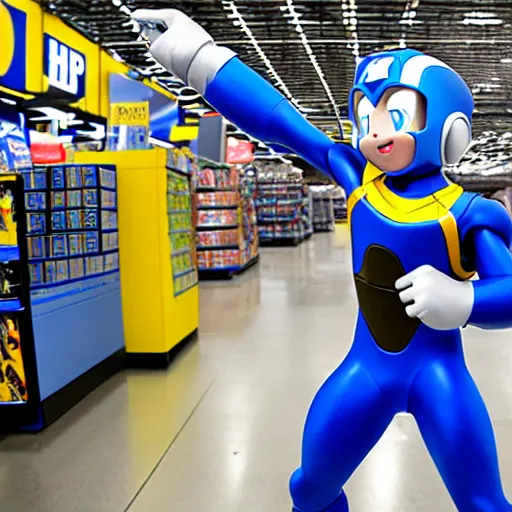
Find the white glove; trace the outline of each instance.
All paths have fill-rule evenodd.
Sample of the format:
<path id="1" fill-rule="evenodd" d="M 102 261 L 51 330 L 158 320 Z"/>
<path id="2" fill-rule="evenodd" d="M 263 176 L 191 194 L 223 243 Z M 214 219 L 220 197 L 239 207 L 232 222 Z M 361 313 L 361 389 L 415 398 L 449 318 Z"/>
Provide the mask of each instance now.
<path id="1" fill-rule="evenodd" d="M 472 312 L 474 301 L 474 290 L 473 285 L 470 281 L 460 282 L 453 279 L 429 265 L 425 265 L 418 268 L 398 280 L 395 285 L 397 290 L 401 290 L 400 299 L 405 304 L 411 304 L 406 307 L 406 314 L 412 318 L 418 318 L 429 327 L 439 330 L 451 330 L 465 326 Z"/>
<path id="2" fill-rule="evenodd" d="M 146 9 L 141 9 L 132 13 L 131 17 L 142 23 L 159 21 L 167 27 L 167 31 L 151 43 L 150 52 L 157 62 L 203 94 L 209 84 L 223 65 L 235 55 L 231 50 L 215 45 L 211 36 L 201 27 L 185 14 L 180 11 L 173 9 L 154 10 Z"/>

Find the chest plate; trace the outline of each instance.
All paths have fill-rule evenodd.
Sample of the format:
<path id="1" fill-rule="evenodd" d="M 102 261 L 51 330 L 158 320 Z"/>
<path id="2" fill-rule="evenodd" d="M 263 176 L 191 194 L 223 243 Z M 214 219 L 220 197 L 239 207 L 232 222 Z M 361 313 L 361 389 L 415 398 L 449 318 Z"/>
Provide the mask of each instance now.
<path id="1" fill-rule="evenodd" d="M 458 279 L 467 279 L 472 275 L 462 267 L 457 222 L 450 210 L 464 192 L 458 185 L 449 185 L 435 194 L 421 199 L 407 199 L 399 197 L 386 187 L 383 174 L 374 168 L 366 171 L 362 186 L 354 191 L 348 202 L 349 220 L 351 227 L 354 276 L 360 308 L 375 342 L 383 349 L 390 352 L 401 352 L 409 344 L 420 324 L 420 320 L 408 318 L 394 283 L 402 276 L 423 265 L 430 265 L 444 273 Z"/>

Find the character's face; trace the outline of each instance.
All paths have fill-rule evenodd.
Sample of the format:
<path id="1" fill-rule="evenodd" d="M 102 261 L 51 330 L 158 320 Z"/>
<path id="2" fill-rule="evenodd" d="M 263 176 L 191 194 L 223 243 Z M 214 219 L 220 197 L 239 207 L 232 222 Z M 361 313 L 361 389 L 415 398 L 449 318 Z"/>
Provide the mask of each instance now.
<path id="1" fill-rule="evenodd" d="M 362 138 L 360 142 L 360 149 L 367 160 L 383 171 L 389 173 L 398 172 L 409 166 L 414 159 L 416 149 L 414 137 L 408 132 L 424 130 L 426 119 L 426 108 L 425 101 L 422 95 L 413 90 L 405 88 L 391 88 L 384 93 L 377 106 L 373 105 L 368 98 L 358 91 L 355 97 L 355 115 Z"/>

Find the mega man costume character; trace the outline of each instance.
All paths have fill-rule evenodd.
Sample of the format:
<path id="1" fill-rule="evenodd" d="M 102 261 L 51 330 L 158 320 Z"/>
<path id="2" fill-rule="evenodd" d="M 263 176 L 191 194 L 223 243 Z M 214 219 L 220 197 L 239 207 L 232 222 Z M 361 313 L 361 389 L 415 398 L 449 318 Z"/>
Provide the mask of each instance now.
<path id="1" fill-rule="evenodd" d="M 292 477 L 290 486 L 295 512 L 348 512 L 348 502 L 342 488 L 383 433 L 398 411 L 414 415 L 426 444 L 458 510 L 465 512 L 500 512 L 512 510 L 502 490 L 492 424 L 483 401 L 465 365 L 460 329 L 468 324 L 488 329 L 512 327 L 512 222 L 502 205 L 462 191 L 458 185 L 449 183 L 441 171 L 443 165 L 457 162 L 470 142 L 473 101 L 470 90 L 457 73 L 438 60 L 412 50 L 389 51 L 366 57 L 358 66 L 350 101 L 350 111 L 355 130 L 353 147 L 335 143 L 308 122 L 280 93 L 244 64 L 230 50 L 216 46 L 208 34 L 184 14 L 174 10 L 140 11 L 133 14 L 151 34 L 151 53 L 164 66 L 197 89 L 220 113 L 251 135 L 266 142 L 287 147 L 338 182 L 347 192 L 353 255 L 353 266 L 359 306 L 354 342 L 345 360 L 320 389 L 309 411 L 304 432 L 302 464 Z M 152 30 L 160 23 L 166 24 L 161 34 Z M 479 280 L 469 280 L 477 271 Z"/>

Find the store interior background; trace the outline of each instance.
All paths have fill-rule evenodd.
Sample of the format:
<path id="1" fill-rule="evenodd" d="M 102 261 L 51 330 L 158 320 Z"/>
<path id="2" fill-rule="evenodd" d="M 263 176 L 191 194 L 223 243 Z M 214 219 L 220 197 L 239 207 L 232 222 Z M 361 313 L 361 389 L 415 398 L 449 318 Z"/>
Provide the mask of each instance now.
<path id="1" fill-rule="evenodd" d="M 302 425 L 312 396 L 350 347 L 356 305 L 351 273 L 345 192 L 299 158 L 255 140 L 211 110 L 200 96 L 154 62 L 130 12 L 140 8 L 179 7 L 274 85 L 310 120 L 338 143 L 350 142 L 347 100 L 358 58 L 385 48 L 414 47 L 445 61 L 464 76 L 475 96 L 474 141 L 459 165 L 445 170 L 453 181 L 502 203 L 512 215 L 512 13 L 509 0 L 195 0 L 146 2 L 137 0 L 0 0 L 0 431 L 0 502 L 5 509 L 23 512 L 197 512 L 281 512 L 290 508 L 286 482 L 298 463 Z M 354 510 L 445 512 L 454 510 L 410 417 L 399 416 L 349 484 Z M 512 481 L 512 392 L 510 332 L 466 331 L 467 362 L 486 400 L 495 426 L 505 486 Z"/>

